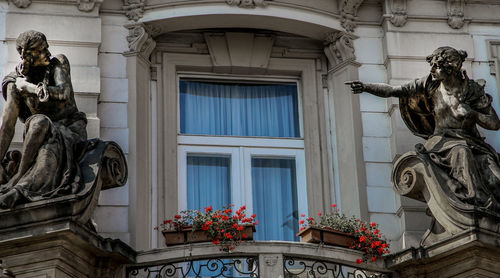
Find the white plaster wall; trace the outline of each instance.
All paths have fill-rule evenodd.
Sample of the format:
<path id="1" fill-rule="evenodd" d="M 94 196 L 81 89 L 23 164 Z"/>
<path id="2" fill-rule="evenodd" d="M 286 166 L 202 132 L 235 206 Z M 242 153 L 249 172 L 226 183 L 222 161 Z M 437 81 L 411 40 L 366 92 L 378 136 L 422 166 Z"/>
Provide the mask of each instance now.
<path id="1" fill-rule="evenodd" d="M 128 83 L 126 72 L 126 58 L 122 55 L 128 48 L 126 37 L 128 33 L 127 29 L 122 26 L 127 23 L 127 18 L 122 15 L 104 14 L 101 15 L 102 25 L 102 43 L 99 49 L 98 59 L 101 70 L 100 78 L 101 90 L 98 107 L 98 115 L 101 120 L 100 131 L 102 140 L 116 141 L 120 146 L 127 157 L 129 147 L 129 133 L 127 121 Z M 118 238 L 127 243 L 130 243 L 129 222 L 129 186 L 128 182 L 125 186 L 101 192 L 99 200 L 99 205 L 95 213 L 95 219 L 98 225 L 98 231 L 102 236 L 107 237 Z"/>
<path id="2" fill-rule="evenodd" d="M 393 241 L 399 239 L 401 232 L 400 220 L 396 213 L 397 208 L 396 195 L 392 188 L 390 181 L 393 153 L 391 144 L 392 128 L 391 118 L 388 112 L 389 110 L 388 100 L 364 93 L 360 95 L 360 105 L 363 129 L 363 150 L 367 181 L 367 197 L 370 220 L 380 224 L 381 229 L 389 241 Z M 359 70 L 359 77 L 362 82 L 387 83 L 386 69 L 384 65 L 383 42 L 384 33 L 382 27 L 359 26 L 355 33 L 361 37 L 354 41 L 355 51 L 357 62 L 361 63 Z"/>

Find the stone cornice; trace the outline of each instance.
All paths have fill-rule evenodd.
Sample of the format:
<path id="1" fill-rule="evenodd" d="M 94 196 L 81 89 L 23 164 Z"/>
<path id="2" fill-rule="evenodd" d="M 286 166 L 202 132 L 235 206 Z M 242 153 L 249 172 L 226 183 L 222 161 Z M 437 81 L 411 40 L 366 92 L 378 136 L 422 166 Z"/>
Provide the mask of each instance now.
<path id="1" fill-rule="evenodd" d="M 95 8 L 99 9 L 101 4 L 104 0 L 60 0 L 54 1 L 50 0 L 42 1 L 38 0 L 37 2 L 60 4 L 77 5 L 78 10 L 82 11 L 83 12 L 92 12 Z M 33 0 L 10 0 L 8 1 L 16 6 L 16 7 L 21 8 L 27 8 L 32 4 Z"/>
<path id="2" fill-rule="evenodd" d="M 140 56 L 145 59 L 149 61 L 149 57 L 156 46 L 156 42 L 154 40 L 151 35 L 152 31 L 150 27 L 149 27 L 144 24 L 140 23 L 138 24 L 132 24 L 124 26 L 129 30 L 129 34 L 127 38 L 129 50 L 123 54 L 126 56 Z"/>
<path id="3" fill-rule="evenodd" d="M 358 9 L 363 2 L 363 0 L 341 0 L 340 4 L 341 24 L 347 32 L 353 32 L 356 27 L 356 20 L 358 19 L 357 14 Z"/>

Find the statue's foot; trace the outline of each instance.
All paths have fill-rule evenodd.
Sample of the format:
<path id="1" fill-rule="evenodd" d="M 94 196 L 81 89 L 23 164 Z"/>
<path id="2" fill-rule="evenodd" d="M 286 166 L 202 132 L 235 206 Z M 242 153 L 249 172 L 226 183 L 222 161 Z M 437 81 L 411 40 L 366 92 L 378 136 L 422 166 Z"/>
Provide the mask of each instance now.
<path id="1" fill-rule="evenodd" d="M 15 189 L 11 189 L 11 190 L 4 194 L 0 195 L 0 208 L 3 209 L 8 209 L 13 208 L 17 200 L 19 200 L 20 196 L 19 192 Z"/>

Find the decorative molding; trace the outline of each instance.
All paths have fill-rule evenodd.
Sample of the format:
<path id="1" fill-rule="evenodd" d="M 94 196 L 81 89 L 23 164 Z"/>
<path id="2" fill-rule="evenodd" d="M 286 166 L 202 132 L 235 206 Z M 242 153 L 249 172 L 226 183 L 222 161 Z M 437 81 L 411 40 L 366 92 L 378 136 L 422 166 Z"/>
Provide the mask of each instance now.
<path id="1" fill-rule="evenodd" d="M 100 5 L 103 1 L 104 0 L 77 0 L 78 8 L 81 11 L 85 12 L 89 12 L 93 11 L 96 5 Z"/>
<path id="2" fill-rule="evenodd" d="M 16 7 L 21 8 L 26 8 L 31 5 L 32 1 L 33 0 L 11 0 L 11 1 Z"/>
<path id="3" fill-rule="evenodd" d="M 362 0 L 342 0 L 340 3 L 340 11 L 342 19 L 341 20 L 341 24 L 347 32 L 354 32 L 355 27 L 357 26 L 355 21 L 358 19 L 357 14 L 358 9 L 362 3 L 364 1 Z"/>
<path id="4" fill-rule="evenodd" d="M 124 0 L 124 3 L 122 8 L 126 11 L 126 15 L 129 19 L 130 20 L 138 21 L 139 19 L 143 17 L 145 5 L 146 5 L 146 0 Z"/>
<path id="5" fill-rule="evenodd" d="M 407 21 L 408 16 L 407 11 L 407 0 L 391 0 L 391 11 L 392 15 L 391 16 L 390 21 L 393 25 L 397 27 L 401 27 L 405 25 Z"/>
<path id="6" fill-rule="evenodd" d="M 340 64 L 350 61 L 355 61 L 356 57 L 353 42 L 354 37 L 348 33 L 340 32 L 335 32 L 327 35 L 325 43 L 324 51 L 332 68 Z"/>
<path id="7" fill-rule="evenodd" d="M 279 256 L 264 256 L 264 261 L 266 265 L 271 267 L 276 265 L 279 259 Z"/>
<path id="8" fill-rule="evenodd" d="M 267 5 L 270 0 L 226 0 L 226 2 L 228 5 L 241 7 L 242 8 L 248 8 L 263 7 L 267 6 Z"/>
<path id="9" fill-rule="evenodd" d="M 149 60 L 149 57 L 156 46 L 156 43 L 148 31 L 149 28 L 143 24 L 135 24 L 131 25 L 125 26 L 129 31 L 127 38 L 129 49 L 130 50 L 124 54 L 127 56 L 138 55 L 142 57 L 147 60 Z"/>
<path id="10" fill-rule="evenodd" d="M 462 28 L 465 22 L 464 9 L 465 11 L 465 0 L 449 0 L 447 1 L 448 17 L 448 25 L 454 29 L 458 29 Z"/>
<path id="11" fill-rule="evenodd" d="M 236 32 L 226 32 L 224 33 L 206 33 L 204 34 L 212 62 L 214 67 L 217 67 L 219 71 L 225 69 L 229 70 L 236 68 L 250 68 L 267 69 L 275 39 L 273 35 Z"/>
<path id="12" fill-rule="evenodd" d="M 500 40 L 487 40 L 488 50 L 488 56 L 490 71 L 490 75 L 497 75 L 497 64 L 500 64 Z M 500 85 L 500 83 L 497 84 Z"/>

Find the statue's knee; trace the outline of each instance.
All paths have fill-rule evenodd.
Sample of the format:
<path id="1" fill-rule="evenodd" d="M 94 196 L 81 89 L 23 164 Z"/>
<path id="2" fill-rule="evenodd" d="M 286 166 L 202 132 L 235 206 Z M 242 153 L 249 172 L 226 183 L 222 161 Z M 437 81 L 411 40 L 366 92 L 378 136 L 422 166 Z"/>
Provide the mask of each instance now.
<path id="1" fill-rule="evenodd" d="M 46 116 L 40 115 L 35 115 L 30 120 L 28 124 L 27 131 L 30 132 L 35 132 L 37 133 L 47 131 L 50 125 L 50 121 Z"/>

